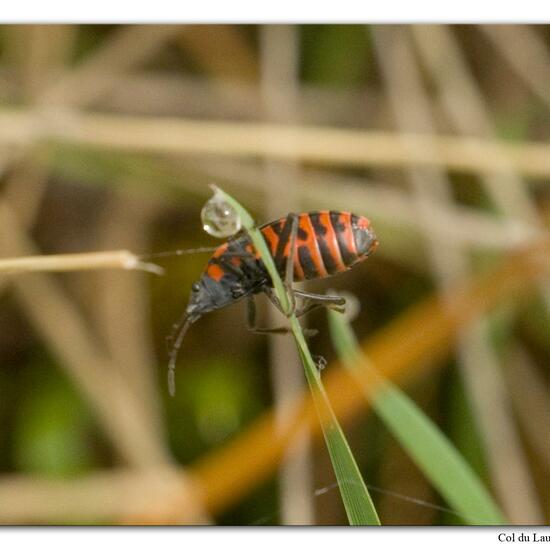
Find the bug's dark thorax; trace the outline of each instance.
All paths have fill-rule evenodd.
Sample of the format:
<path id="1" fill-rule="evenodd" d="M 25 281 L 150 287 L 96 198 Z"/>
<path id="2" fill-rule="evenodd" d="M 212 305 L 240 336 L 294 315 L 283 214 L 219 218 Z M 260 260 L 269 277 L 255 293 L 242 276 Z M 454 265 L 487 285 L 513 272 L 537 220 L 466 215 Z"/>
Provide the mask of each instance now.
<path id="1" fill-rule="evenodd" d="M 203 312 L 221 308 L 255 292 L 259 292 L 262 286 L 270 283 L 270 278 L 264 265 L 252 246 L 249 237 L 245 234 L 240 234 L 219 247 L 210 258 L 199 282 L 201 289 L 201 296 L 197 298 L 198 303 L 201 299 L 204 304 Z"/>

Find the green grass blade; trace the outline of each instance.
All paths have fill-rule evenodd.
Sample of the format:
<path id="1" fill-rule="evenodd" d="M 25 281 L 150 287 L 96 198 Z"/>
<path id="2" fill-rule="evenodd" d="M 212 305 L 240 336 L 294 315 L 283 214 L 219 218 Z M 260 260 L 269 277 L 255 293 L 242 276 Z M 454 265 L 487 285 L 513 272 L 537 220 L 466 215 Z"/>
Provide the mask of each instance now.
<path id="1" fill-rule="evenodd" d="M 468 523 L 474 525 L 496 525 L 505 523 L 504 516 L 481 481 L 470 466 L 447 438 L 423 412 L 396 386 L 377 373 L 360 350 L 355 337 L 349 325 L 340 314 L 329 310 L 329 320 L 332 339 L 339 356 L 352 373 L 358 368 L 369 368 L 374 388 L 363 386 L 366 395 L 375 411 L 421 470 L 452 508 Z"/>
<path id="2" fill-rule="evenodd" d="M 244 208 L 234 199 L 221 190 L 217 189 L 238 214 L 256 249 L 260 254 L 273 282 L 275 291 L 283 307 L 287 311 L 291 327 L 305 371 L 306 376 L 320 420 L 321 425 L 344 505 L 350 525 L 380 525 L 377 513 L 350 448 L 331 406 L 323 386 L 319 372 L 313 360 L 305 339 L 300 325 L 295 315 L 290 313 L 291 305 L 285 288 L 277 272 L 273 260 L 261 233 L 256 227 L 252 218 Z"/>
<path id="3" fill-rule="evenodd" d="M 348 518 L 351 525 L 379 525 L 380 523 L 377 513 L 346 439 L 334 413 L 324 389 L 319 372 L 312 359 L 299 324 L 296 318 L 292 315 L 291 324 L 305 370 L 306 375 L 320 420 L 324 436 L 333 466 Z"/>

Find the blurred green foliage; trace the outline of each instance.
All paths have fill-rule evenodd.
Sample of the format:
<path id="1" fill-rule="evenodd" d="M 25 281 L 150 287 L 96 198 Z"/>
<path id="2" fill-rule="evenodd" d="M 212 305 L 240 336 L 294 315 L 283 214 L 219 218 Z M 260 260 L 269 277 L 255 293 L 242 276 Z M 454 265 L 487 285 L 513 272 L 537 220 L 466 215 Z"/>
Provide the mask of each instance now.
<path id="1" fill-rule="evenodd" d="M 258 379 L 254 377 L 254 369 L 243 361 L 233 360 L 229 354 L 223 357 L 213 356 L 205 360 L 188 362 L 183 360 L 176 377 L 176 396 L 168 401 L 169 423 L 169 431 L 174 452 L 182 462 L 188 463 L 208 450 L 221 444 L 240 431 L 256 416 L 263 407 L 262 398 L 263 393 Z"/>
<path id="2" fill-rule="evenodd" d="M 365 27 L 361 25 L 303 25 L 302 30 L 302 77 L 305 82 L 325 84 L 349 88 L 366 82 L 368 75 L 368 46 Z"/>
<path id="3" fill-rule="evenodd" d="M 84 473 L 97 465 L 97 455 L 94 446 L 95 433 L 93 417 L 80 395 L 66 377 L 50 362 L 40 357 L 29 364 L 22 381 L 24 390 L 22 398 L 18 404 L 14 423 L 13 446 L 14 465 L 20 471 L 58 477 L 66 477 Z"/>

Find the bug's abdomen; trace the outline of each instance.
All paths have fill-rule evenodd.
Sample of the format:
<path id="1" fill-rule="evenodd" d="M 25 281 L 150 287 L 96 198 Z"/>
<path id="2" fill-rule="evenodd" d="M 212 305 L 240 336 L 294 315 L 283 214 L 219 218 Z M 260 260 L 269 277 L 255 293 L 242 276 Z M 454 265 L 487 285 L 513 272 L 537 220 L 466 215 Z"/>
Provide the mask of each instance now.
<path id="1" fill-rule="evenodd" d="M 371 253 L 378 243 L 367 219 L 356 216 L 348 212 L 326 211 L 298 214 L 298 232 L 294 252 L 294 281 L 327 277 L 346 270 Z M 260 228 L 275 260 L 279 272 L 283 277 L 290 252 L 289 230 L 285 231 L 286 218 L 282 218 Z M 282 255 L 276 253 L 282 248 Z"/>

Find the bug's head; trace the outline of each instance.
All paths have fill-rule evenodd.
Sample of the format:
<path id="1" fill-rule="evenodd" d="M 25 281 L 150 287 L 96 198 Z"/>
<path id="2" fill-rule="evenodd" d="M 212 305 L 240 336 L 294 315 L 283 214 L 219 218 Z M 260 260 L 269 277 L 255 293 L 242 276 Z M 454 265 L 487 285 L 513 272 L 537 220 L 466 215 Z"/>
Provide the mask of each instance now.
<path id="1" fill-rule="evenodd" d="M 360 257 L 364 257 L 368 256 L 374 252 L 378 246 L 379 242 L 371 226 L 370 222 L 367 218 L 360 216 L 353 216 L 352 221 L 352 228 L 357 251 L 357 252 Z"/>
<path id="2" fill-rule="evenodd" d="M 193 283 L 191 287 L 191 292 L 186 312 L 189 318 L 195 320 L 201 316 L 217 308 L 216 307 L 215 302 L 207 285 L 201 280 Z"/>
<path id="3" fill-rule="evenodd" d="M 238 294 L 239 286 L 237 280 L 231 285 L 229 284 L 223 285 L 209 277 L 203 277 L 198 281 L 192 284 L 190 297 L 186 312 L 189 317 L 195 320 L 201 316 L 214 310 L 222 308 L 232 303 L 241 296 Z"/>

